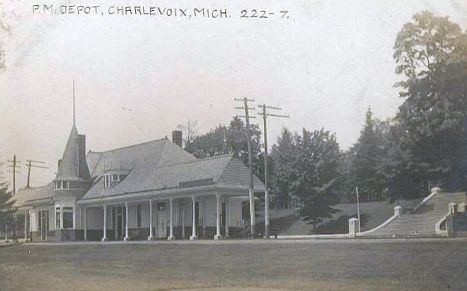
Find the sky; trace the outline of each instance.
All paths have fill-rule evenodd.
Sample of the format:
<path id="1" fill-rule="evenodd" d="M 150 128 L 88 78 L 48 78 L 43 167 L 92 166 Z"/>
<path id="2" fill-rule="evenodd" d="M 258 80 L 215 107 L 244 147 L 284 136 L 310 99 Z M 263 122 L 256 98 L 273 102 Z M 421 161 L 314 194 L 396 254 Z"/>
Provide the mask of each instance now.
<path id="1" fill-rule="evenodd" d="M 170 136 L 172 131 L 189 120 L 197 122 L 197 132 L 202 134 L 219 124 L 226 124 L 239 112 L 233 99 L 247 97 L 255 100 L 255 104 L 267 104 L 284 108 L 282 114 L 290 114 L 290 119 L 270 119 L 268 128 L 270 145 L 275 142 L 283 126 L 295 131 L 325 128 L 335 133 L 343 150 L 356 142 L 363 125 L 367 108 L 371 107 L 375 117 L 383 119 L 394 116 L 402 101 L 393 85 L 399 80 L 394 71 L 393 46 L 398 31 L 417 12 L 428 10 L 439 16 L 446 16 L 467 29 L 467 1 L 414 0 L 282 1 L 175 1 L 107 0 L 59 1 L 3 0 L 0 4 L 1 13 L 11 27 L 9 32 L 0 32 L 1 43 L 6 55 L 6 68 L 0 75 L 0 160 L 5 178 L 11 181 L 11 174 L 5 171 L 6 162 L 15 154 L 21 161 L 17 187 L 25 187 L 27 170 L 23 163 L 28 159 L 45 161 L 49 169 L 32 169 L 31 186 L 42 185 L 52 180 L 72 125 L 72 81 L 76 81 L 76 122 L 79 133 L 87 135 L 87 150 L 102 151 Z M 121 5 L 154 6 L 185 9 L 192 12 L 194 8 L 227 9 L 229 18 L 192 18 L 139 15 L 108 15 L 108 7 Z M 33 14 L 32 5 L 44 3 L 58 5 L 100 5 L 104 15 L 71 15 Z M 273 16 L 266 19 L 239 17 L 243 9 L 265 10 Z M 281 18 L 279 11 L 288 10 L 287 17 Z"/>

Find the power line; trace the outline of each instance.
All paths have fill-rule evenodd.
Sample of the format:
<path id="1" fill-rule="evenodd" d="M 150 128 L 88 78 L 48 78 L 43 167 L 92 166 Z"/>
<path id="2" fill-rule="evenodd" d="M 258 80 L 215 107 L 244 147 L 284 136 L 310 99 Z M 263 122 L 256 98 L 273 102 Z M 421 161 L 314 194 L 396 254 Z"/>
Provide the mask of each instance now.
<path id="1" fill-rule="evenodd" d="M 30 160 L 26 160 L 26 166 L 28 167 L 27 182 L 27 188 L 31 187 L 30 186 L 31 168 L 35 168 L 48 169 L 48 167 L 37 165 L 40 164 L 45 164 L 45 162 L 44 161 Z"/>
<path id="2" fill-rule="evenodd" d="M 270 224 L 269 211 L 269 201 L 268 178 L 268 151 L 267 128 L 267 117 L 272 117 L 289 118 L 289 115 L 283 115 L 268 113 L 268 109 L 271 110 L 278 110 L 278 111 L 282 110 L 281 108 L 264 104 L 262 105 L 258 105 L 259 108 L 262 108 L 262 112 L 257 113 L 263 117 L 264 135 L 264 148 L 265 152 L 264 157 L 264 175 L 265 195 L 264 200 L 265 198 L 265 238 L 269 238 L 269 228 Z"/>
<path id="3" fill-rule="evenodd" d="M 243 98 L 234 98 L 234 101 L 239 102 L 243 102 L 243 107 L 235 107 L 235 109 L 240 109 L 244 110 L 244 116 L 236 116 L 239 117 L 244 117 L 246 122 L 246 128 L 247 142 L 248 152 L 249 180 L 249 193 L 250 215 L 250 233 L 253 238 L 255 234 L 255 217 L 254 194 L 253 174 L 252 159 L 251 135 L 249 119 L 253 117 L 249 116 L 250 110 L 256 109 L 249 106 L 248 102 L 254 102 L 254 99 L 249 99 L 245 97 Z"/>

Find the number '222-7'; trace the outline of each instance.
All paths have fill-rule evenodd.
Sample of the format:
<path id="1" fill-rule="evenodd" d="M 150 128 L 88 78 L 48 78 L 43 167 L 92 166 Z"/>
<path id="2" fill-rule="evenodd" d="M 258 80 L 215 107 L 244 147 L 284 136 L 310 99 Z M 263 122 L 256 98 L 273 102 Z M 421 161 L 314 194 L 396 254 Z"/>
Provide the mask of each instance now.
<path id="1" fill-rule="evenodd" d="M 240 17 L 243 18 L 268 18 L 276 13 L 272 12 L 269 12 L 265 10 L 260 10 L 252 9 L 250 10 L 241 10 L 241 14 Z M 281 18 L 288 18 L 288 11 L 284 10 L 279 11 Z"/>

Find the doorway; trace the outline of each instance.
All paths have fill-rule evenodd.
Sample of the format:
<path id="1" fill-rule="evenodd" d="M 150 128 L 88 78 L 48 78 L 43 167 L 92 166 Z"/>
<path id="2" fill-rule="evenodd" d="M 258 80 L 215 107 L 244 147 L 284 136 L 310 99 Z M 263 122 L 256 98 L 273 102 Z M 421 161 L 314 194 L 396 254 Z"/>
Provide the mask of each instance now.
<path id="1" fill-rule="evenodd" d="M 39 224 L 40 236 L 42 241 L 46 241 L 47 239 L 47 233 L 49 229 L 48 225 L 50 224 L 48 223 L 49 217 L 49 211 L 47 210 L 42 210 L 38 212 L 39 216 Z"/>
<path id="2" fill-rule="evenodd" d="M 125 207 L 122 206 L 112 207 L 113 226 L 114 232 L 114 238 L 117 240 L 122 240 L 124 237 L 125 230 L 124 230 L 126 219 L 125 211 L 126 211 Z"/>
<path id="3" fill-rule="evenodd" d="M 156 237 L 159 238 L 166 238 L 167 236 L 167 226 L 166 207 L 166 203 L 164 202 L 161 202 L 157 203 L 157 212 L 156 217 L 157 221 L 156 228 Z"/>

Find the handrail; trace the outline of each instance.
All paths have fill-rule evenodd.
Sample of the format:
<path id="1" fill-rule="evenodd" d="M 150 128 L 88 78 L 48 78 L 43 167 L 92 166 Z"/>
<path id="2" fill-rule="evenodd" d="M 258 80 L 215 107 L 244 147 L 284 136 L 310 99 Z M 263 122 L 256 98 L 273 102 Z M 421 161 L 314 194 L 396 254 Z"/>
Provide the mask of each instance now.
<path id="1" fill-rule="evenodd" d="M 355 235 L 359 236 L 368 234 L 378 230 L 385 226 L 394 220 L 398 217 L 398 214 L 394 214 L 393 216 L 388 219 L 380 225 L 372 229 L 366 231 L 360 232 L 359 232 Z"/>

